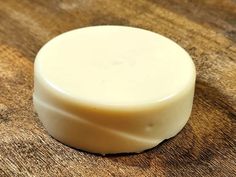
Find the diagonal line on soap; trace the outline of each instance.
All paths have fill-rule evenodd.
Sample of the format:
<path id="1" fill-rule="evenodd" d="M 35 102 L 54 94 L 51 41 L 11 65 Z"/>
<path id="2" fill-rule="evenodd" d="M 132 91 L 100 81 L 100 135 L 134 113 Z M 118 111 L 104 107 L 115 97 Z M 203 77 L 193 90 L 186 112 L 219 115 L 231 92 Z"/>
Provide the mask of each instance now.
<path id="1" fill-rule="evenodd" d="M 109 127 L 103 126 L 99 124 L 96 121 L 95 123 L 82 118 L 74 114 L 68 112 L 64 110 L 59 109 L 52 105 L 46 103 L 35 96 L 33 96 L 33 99 L 39 104 L 47 109 L 54 110 L 52 111 L 58 112 L 66 117 L 69 117 L 79 122 L 79 123 L 86 124 L 90 126 L 91 126 L 91 128 L 95 127 L 99 129 L 101 131 L 103 131 L 115 134 L 115 135 L 120 136 L 124 138 L 127 138 L 134 141 L 139 141 L 144 143 L 148 143 L 151 147 L 152 145 L 154 146 L 157 144 L 155 143 L 159 143 L 165 139 L 147 139 L 146 137 L 142 137 L 131 134 L 125 132 L 119 131 L 118 130 L 113 128 L 111 130 Z"/>

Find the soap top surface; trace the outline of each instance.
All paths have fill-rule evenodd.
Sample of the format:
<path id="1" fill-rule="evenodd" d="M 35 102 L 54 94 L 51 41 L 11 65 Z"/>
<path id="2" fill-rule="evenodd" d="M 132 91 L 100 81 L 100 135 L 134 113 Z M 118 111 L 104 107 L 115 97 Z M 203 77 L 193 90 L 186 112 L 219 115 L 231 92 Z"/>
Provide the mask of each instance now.
<path id="1" fill-rule="evenodd" d="M 195 79 L 195 68 L 192 60 L 188 53 L 173 41 L 156 33 L 137 28 L 117 26 L 97 26 L 93 27 L 88 27 L 70 31 L 58 36 L 47 43 L 39 52 L 35 61 L 35 72 L 37 76 L 42 78 L 49 87 L 62 94 L 68 96 L 68 98 L 91 103 L 107 105 L 136 105 L 159 102 L 170 98 L 188 88 Z"/>

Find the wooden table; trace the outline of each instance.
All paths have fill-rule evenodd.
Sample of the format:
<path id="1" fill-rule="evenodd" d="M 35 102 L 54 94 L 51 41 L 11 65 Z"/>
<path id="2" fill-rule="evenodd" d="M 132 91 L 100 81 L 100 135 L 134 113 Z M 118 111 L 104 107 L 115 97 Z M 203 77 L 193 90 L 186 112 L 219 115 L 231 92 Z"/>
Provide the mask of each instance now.
<path id="1" fill-rule="evenodd" d="M 0 176 L 97 176 L 101 177 L 110 176 L 171 176 L 187 176 L 236 177 L 236 172 L 236 31 L 236 0 L 125 0 L 0 0 Z M 176 137 L 164 142 L 157 147 L 140 154 L 100 156 L 83 152 L 68 147 L 60 143 L 48 135 L 33 110 L 32 101 L 33 77 L 33 62 L 37 52 L 43 44 L 53 37 L 63 32 L 76 28 L 93 25 L 100 25 L 102 24 L 128 25 L 145 28 L 162 34 L 176 41 L 190 53 L 196 65 L 197 71 L 197 78 L 196 91 L 192 115 L 187 125 Z"/>

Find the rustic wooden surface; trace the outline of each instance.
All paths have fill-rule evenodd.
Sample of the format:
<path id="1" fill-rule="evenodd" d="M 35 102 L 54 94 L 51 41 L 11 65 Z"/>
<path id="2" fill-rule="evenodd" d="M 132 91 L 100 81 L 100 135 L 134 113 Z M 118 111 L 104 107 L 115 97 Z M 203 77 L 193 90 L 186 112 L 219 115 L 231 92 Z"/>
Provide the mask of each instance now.
<path id="1" fill-rule="evenodd" d="M 0 0 L 0 176 L 132 176 L 207 176 L 232 177 L 236 176 L 236 0 L 121 0 Z M 33 110 L 32 103 L 33 75 L 33 63 L 36 53 L 43 44 L 53 37 L 61 33 L 75 28 L 100 24 L 113 24 L 135 26 L 151 30 L 167 36 L 176 41 L 190 53 L 194 60 L 197 70 L 197 81 L 195 98 L 192 115 L 187 125 L 176 137 L 164 142 L 157 147 L 140 154 L 120 155 L 107 156 L 103 157 L 73 149 L 61 144 L 48 135 Z"/>

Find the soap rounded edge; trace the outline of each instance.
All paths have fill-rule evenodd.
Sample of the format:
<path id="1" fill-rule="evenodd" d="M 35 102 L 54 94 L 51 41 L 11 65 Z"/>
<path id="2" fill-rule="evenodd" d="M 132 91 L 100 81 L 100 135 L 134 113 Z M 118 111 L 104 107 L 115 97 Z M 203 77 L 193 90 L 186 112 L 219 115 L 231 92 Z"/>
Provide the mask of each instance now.
<path id="1" fill-rule="evenodd" d="M 84 105 L 88 106 L 96 107 L 99 109 L 109 109 L 114 110 L 114 109 L 118 111 L 121 110 L 125 110 L 129 111 L 134 110 L 145 108 L 152 107 L 152 105 L 156 106 L 158 104 L 162 104 L 169 101 L 169 100 L 173 99 L 186 90 L 189 85 L 195 84 L 196 78 L 196 70 L 195 65 L 191 57 L 188 53 L 187 51 L 174 41 L 162 35 L 155 32 L 140 28 L 127 26 L 111 25 L 100 25 L 96 26 L 89 26 L 81 28 L 68 31 L 61 34 L 55 37 L 50 40 L 41 48 L 36 56 L 35 63 L 34 62 L 35 79 L 36 81 L 36 79 L 40 81 L 42 85 L 46 85 L 50 87 L 48 91 L 53 93 L 59 100 L 60 96 L 62 99 L 75 104 Z M 125 104 L 121 105 L 113 104 L 103 104 L 100 102 L 95 102 L 90 100 L 86 100 L 82 98 L 76 98 L 71 95 L 68 94 L 62 90 L 53 85 L 50 81 L 45 78 L 40 74 L 40 70 L 38 62 L 39 62 L 41 54 L 39 53 L 43 52 L 44 48 L 45 48 L 56 40 L 60 40 L 60 36 L 68 34 L 71 32 L 79 30 L 85 30 L 89 28 L 95 28 L 98 27 L 117 27 L 137 29 L 143 31 L 149 32 L 159 36 L 159 37 L 164 38 L 174 44 L 181 50 L 185 53 L 186 57 L 188 57 L 191 64 L 192 70 L 191 76 L 189 77 L 189 81 L 186 81 L 186 83 L 183 87 L 183 88 L 178 90 L 177 92 L 162 99 L 157 101 L 151 102 L 146 102 L 142 104 Z"/>

